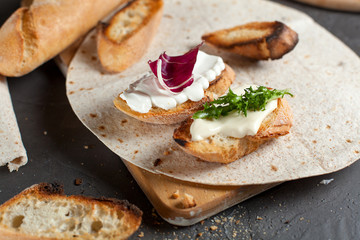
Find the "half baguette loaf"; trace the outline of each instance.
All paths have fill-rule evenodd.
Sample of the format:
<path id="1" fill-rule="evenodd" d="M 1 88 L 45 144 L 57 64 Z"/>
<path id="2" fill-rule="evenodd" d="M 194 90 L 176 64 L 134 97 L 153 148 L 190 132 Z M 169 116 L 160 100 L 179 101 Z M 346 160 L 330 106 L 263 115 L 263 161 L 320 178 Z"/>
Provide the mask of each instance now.
<path id="1" fill-rule="evenodd" d="M 46 61 L 52 58 L 97 24 L 96 23 L 103 18 L 116 8 L 129 0 L 60 0 L 56 1 L 40 0 L 34 0 L 32 1 L 22 1 L 24 6 L 15 11 L 10 17 L 2 26 L 0 30 L 0 74 L 7 76 L 21 76 L 31 71 Z"/>
<path id="2" fill-rule="evenodd" d="M 254 22 L 234 27 L 229 29 L 225 29 L 203 35 L 202 38 L 206 43 L 221 49 L 235 53 L 245 57 L 258 60 L 277 59 L 281 58 L 284 55 L 292 50 L 298 44 L 298 36 L 296 32 L 281 22 L 276 21 L 274 22 Z"/>
<path id="3" fill-rule="evenodd" d="M 97 199 L 81 196 L 64 196 L 62 186 L 55 184 L 42 183 L 33 186 L 20 193 L 0 206 L 0 233 L 1 239 L 8 240 L 15 240 L 19 239 L 26 240 L 83 239 L 93 240 L 126 239 L 137 230 L 141 222 L 142 212 L 136 207 L 130 204 L 126 201 L 122 201 L 115 199 Z"/>
<path id="4" fill-rule="evenodd" d="M 209 86 L 204 92 L 204 97 L 200 101 L 196 102 L 189 100 L 185 102 L 170 110 L 166 110 L 153 106 L 148 113 L 140 113 L 133 110 L 127 105 L 126 101 L 119 97 L 115 98 L 114 103 L 117 108 L 126 114 L 135 118 L 141 121 L 158 124 L 172 124 L 181 122 L 193 114 L 197 111 L 202 109 L 204 103 L 209 102 L 213 100 L 218 96 L 224 94 L 228 89 L 232 83 L 235 78 L 235 74 L 231 67 L 225 64 L 225 68 L 218 77 L 211 81 Z"/>
<path id="5" fill-rule="evenodd" d="M 255 136 L 245 136 L 244 138 L 224 137 L 219 135 L 215 135 L 200 141 L 192 141 L 192 137 L 190 131 L 190 129 L 193 119 L 189 118 L 180 125 L 174 132 L 173 137 L 175 141 L 184 151 L 201 159 L 209 162 L 230 163 L 256 150 L 263 143 L 271 139 L 288 134 L 292 125 L 292 113 L 289 105 L 286 99 L 282 98 L 278 98 L 278 107 L 263 120 L 257 133 Z"/>
<path id="6" fill-rule="evenodd" d="M 135 0 L 127 6 L 116 13 L 111 19 L 109 24 L 99 23 L 97 27 L 97 48 L 98 56 L 103 67 L 106 70 L 113 73 L 120 72 L 137 62 L 146 52 L 156 32 L 162 16 L 163 2 L 162 0 Z"/>

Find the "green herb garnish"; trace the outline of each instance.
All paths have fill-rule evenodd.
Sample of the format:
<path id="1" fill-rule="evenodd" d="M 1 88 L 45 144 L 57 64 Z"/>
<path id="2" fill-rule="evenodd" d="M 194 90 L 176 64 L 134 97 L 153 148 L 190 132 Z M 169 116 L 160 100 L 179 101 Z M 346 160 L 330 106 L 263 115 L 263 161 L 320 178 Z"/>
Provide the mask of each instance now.
<path id="1" fill-rule="evenodd" d="M 230 112 L 235 111 L 242 113 L 247 117 L 247 111 L 264 111 L 266 104 L 272 100 L 279 98 L 283 98 L 285 94 L 293 96 L 287 89 L 283 90 L 279 90 L 273 89 L 271 90 L 263 86 L 261 86 L 254 90 L 252 87 L 244 89 L 245 93 L 242 95 L 236 95 L 230 88 L 227 95 L 221 97 L 209 103 L 204 103 L 204 110 L 196 112 L 193 116 L 194 119 L 200 119 L 198 118 L 207 119 L 217 119 L 221 116 L 227 116 Z"/>

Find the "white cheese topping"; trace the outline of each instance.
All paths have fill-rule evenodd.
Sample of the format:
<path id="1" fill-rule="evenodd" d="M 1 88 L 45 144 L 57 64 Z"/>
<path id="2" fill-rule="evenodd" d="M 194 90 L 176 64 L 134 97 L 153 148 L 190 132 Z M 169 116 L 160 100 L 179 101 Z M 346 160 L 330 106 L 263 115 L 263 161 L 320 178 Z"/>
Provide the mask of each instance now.
<path id="1" fill-rule="evenodd" d="M 226 137 L 229 136 L 237 138 L 242 138 L 248 135 L 252 136 L 256 134 L 262 122 L 266 117 L 269 114 L 275 109 L 277 108 L 277 99 L 276 99 L 269 102 L 266 106 L 264 111 L 247 111 L 247 118 L 242 114 L 235 112 L 231 113 L 227 116 L 216 119 L 211 120 L 203 119 L 194 119 L 194 120 L 190 128 L 190 132 L 192 136 L 192 141 L 196 141 L 203 140 L 209 137 L 214 135 L 219 134 Z M 250 85 L 244 86 L 235 89 L 232 91 L 238 95 L 244 94 L 244 89 L 250 87 Z M 258 87 L 252 85 L 253 89 Z"/>
<path id="2" fill-rule="evenodd" d="M 158 82 L 155 76 L 150 72 L 129 86 L 130 87 L 119 96 L 126 101 L 129 107 L 133 110 L 142 113 L 146 113 L 154 106 L 167 110 L 176 107 L 176 106 L 185 102 L 189 99 L 193 101 L 200 101 L 204 96 L 204 90 L 209 87 L 209 83 L 215 79 L 225 69 L 225 65 L 221 57 L 209 55 L 199 50 L 193 72 L 194 81 L 190 86 L 186 87 L 183 91 L 177 94 L 171 93 L 163 89 L 161 85 Z"/>

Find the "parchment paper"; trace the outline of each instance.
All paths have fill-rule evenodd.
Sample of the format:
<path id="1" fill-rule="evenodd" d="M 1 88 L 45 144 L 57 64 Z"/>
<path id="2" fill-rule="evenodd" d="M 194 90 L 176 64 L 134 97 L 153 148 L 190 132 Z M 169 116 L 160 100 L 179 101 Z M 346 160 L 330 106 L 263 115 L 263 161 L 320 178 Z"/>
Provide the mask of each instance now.
<path id="1" fill-rule="evenodd" d="M 7 82 L 5 77 L 0 76 L 0 166 L 7 165 L 10 171 L 16 170 L 27 163 L 27 157 L 25 148 L 24 148 L 14 112 L 8 88 Z"/>
<path id="2" fill-rule="evenodd" d="M 164 174 L 182 180 L 213 185 L 239 185 L 262 184 L 285 181 L 333 172 L 348 166 L 360 157 L 360 113 L 358 105 L 360 101 L 360 58 L 346 46 L 305 14 L 271 2 L 256 0 L 225 0 L 221 1 L 213 0 L 166 0 L 163 18 L 157 34 L 147 54 L 136 64 L 122 73 L 115 75 L 106 74 L 101 68 L 96 53 L 95 37 L 92 32 L 85 40 L 71 64 L 67 77 L 67 94 L 72 107 L 79 118 L 102 142 L 123 159 L 152 172 Z M 281 89 L 289 87 L 296 98 L 287 98 L 294 112 L 294 125 L 289 135 L 264 144 L 257 151 L 230 164 L 225 165 L 200 161 L 180 150 L 172 139 L 172 134 L 177 125 L 154 125 L 144 123 L 127 116 L 116 109 L 112 103 L 114 98 L 145 72 L 149 70 L 147 61 L 156 59 L 165 49 L 169 55 L 183 53 L 199 43 L 202 34 L 252 21 L 275 21 L 282 21 L 298 32 L 300 39 L 298 46 L 293 51 L 277 61 L 251 62 L 236 56 L 212 49 L 206 46 L 201 49 L 206 52 L 222 56 L 227 63 L 235 70 L 237 77 L 234 85 L 249 83 L 268 86 Z M 161 159 L 161 165 L 153 166 L 156 159 Z"/>

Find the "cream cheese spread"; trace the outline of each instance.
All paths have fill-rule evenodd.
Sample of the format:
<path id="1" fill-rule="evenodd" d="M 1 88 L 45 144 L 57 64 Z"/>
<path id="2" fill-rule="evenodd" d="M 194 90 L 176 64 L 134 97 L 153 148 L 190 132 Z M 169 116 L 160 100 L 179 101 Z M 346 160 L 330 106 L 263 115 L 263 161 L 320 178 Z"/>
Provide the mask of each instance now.
<path id="1" fill-rule="evenodd" d="M 190 132 L 192 137 L 192 141 L 196 141 L 203 140 L 209 137 L 214 135 L 219 134 L 225 137 L 229 136 L 237 138 L 242 138 L 248 135 L 252 136 L 256 134 L 262 122 L 266 117 L 270 113 L 277 108 L 277 99 L 268 102 L 266 106 L 264 111 L 247 111 L 247 118 L 241 113 L 233 112 L 226 116 L 218 119 L 206 120 L 208 119 L 194 119 L 194 120 L 190 128 Z M 257 88 L 257 86 L 247 85 L 235 89 L 232 91 L 238 95 L 245 94 L 244 89 L 250 87 Z"/>
<path id="2" fill-rule="evenodd" d="M 192 84 L 184 89 L 181 93 L 176 94 L 166 91 L 158 82 L 155 76 L 150 72 L 129 86 L 119 97 L 126 101 L 128 106 L 133 110 L 142 113 L 147 113 L 154 106 L 167 110 L 171 109 L 185 102 L 189 99 L 193 101 L 200 101 L 204 96 L 204 90 L 209 87 L 209 83 L 215 79 L 225 69 L 225 65 L 221 57 L 209 55 L 199 50 L 193 72 L 193 76 L 194 80 Z"/>

